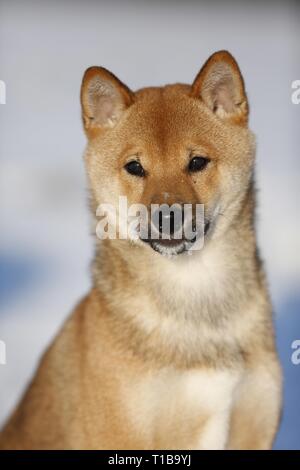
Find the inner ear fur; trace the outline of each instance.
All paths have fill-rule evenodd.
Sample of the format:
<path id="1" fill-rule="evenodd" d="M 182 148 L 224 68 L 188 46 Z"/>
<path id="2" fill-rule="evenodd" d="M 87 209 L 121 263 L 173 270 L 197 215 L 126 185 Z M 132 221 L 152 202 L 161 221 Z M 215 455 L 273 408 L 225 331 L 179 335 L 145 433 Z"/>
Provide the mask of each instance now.
<path id="1" fill-rule="evenodd" d="M 81 89 L 81 97 L 82 115 L 84 127 L 87 133 L 92 133 L 103 128 L 113 127 L 120 118 L 124 110 L 132 104 L 134 100 L 134 95 L 132 91 L 114 75 L 109 71 L 102 67 L 94 66 L 87 69 L 83 77 Z"/>
<path id="2" fill-rule="evenodd" d="M 196 77 L 192 85 L 191 96 L 199 99 L 216 115 L 222 119 L 228 119 L 237 124 L 246 125 L 248 120 L 248 103 L 245 88 L 244 81 L 238 65 L 233 56 L 227 51 L 219 51 L 210 56 Z"/>

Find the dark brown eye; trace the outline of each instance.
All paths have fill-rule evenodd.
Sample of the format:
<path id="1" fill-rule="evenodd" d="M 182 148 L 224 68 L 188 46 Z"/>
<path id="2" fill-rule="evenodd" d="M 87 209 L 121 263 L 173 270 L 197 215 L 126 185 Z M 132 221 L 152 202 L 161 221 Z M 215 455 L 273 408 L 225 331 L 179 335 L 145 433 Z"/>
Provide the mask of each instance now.
<path id="1" fill-rule="evenodd" d="M 207 165 L 209 161 L 209 159 L 204 157 L 198 156 L 194 156 L 190 161 L 188 167 L 189 172 L 195 172 L 202 171 Z"/>
<path id="2" fill-rule="evenodd" d="M 129 162 L 124 167 L 129 174 L 134 175 L 140 177 L 144 177 L 145 175 L 145 171 L 141 164 L 137 161 L 134 160 Z"/>

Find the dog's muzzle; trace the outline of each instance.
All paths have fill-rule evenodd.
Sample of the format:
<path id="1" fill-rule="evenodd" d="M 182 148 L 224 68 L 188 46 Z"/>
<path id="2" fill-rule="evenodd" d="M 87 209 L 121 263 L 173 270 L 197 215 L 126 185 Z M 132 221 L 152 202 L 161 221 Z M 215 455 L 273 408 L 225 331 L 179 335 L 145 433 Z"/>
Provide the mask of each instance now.
<path id="1" fill-rule="evenodd" d="M 188 250 L 209 231 L 210 222 L 204 220 L 204 213 L 200 214 L 195 212 L 191 206 L 187 209 L 185 205 L 177 204 L 170 206 L 163 204 L 151 214 L 151 221 L 149 225 L 145 226 L 143 232 L 146 232 L 140 237 L 144 242 L 149 244 L 154 250 L 164 254 L 173 255 L 182 253 Z"/>

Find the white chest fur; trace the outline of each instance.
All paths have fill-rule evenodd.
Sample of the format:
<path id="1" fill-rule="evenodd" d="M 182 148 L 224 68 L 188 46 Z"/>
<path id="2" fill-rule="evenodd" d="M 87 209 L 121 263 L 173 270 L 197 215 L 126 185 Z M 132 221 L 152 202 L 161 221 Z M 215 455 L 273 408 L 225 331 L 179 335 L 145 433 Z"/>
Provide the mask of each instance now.
<path id="1" fill-rule="evenodd" d="M 128 413 L 128 417 L 137 434 L 143 437 L 143 441 L 149 443 L 150 448 L 187 449 L 221 449 L 225 447 L 228 434 L 229 419 L 235 391 L 239 378 L 238 372 L 228 371 L 199 370 L 179 371 L 167 368 L 156 372 L 152 371 L 137 381 L 132 382 L 130 388 L 126 390 L 126 406 Z"/>

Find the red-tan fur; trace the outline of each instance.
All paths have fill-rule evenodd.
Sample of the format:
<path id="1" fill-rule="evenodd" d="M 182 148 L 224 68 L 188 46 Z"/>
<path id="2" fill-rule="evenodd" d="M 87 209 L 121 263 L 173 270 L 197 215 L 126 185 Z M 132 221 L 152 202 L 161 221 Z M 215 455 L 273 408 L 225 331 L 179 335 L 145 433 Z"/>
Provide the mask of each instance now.
<path id="1" fill-rule="evenodd" d="M 253 177 L 255 150 L 254 136 L 248 128 L 248 104 L 243 80 L 238 66 L 229 52 L 221 51 L 213 55 L 204 65 L 191 86 L 179 84 L 132 91 L 107 70 L 100 67 L 92 67 L 85 73 L 81 93 L 83 122 L 88 141 L 85 160 L 90 186 L 92 211 L 102 202 L 117 205 L 119 195 L 127 196 L 129 204 L 161 202 L 167 193 L 170 200 L 204 204 L 209 215 L 215 214 L 213 233 L 205 239 L 204 247 L 190 256 L 184 253 L 168 259 L 140 240 L 97 240 L 93 271 L 93 288 L 72 314 L 42 359 L 38 371 L 20 404 L 0 435 L 0 449 L 270 449 L 277 430 L 281 405 L 281 373 L 275 348 L 271 308 L 262 267 L 256 246 L 255 225 L 255 191 Z M 191 174 L 185 170 L 190 156 L 200 154 L 211 159 L 204 171 Z M 147 173 L 144 179 L 126 173 L 123 167 L 133 156 L 141 162 Z"/>

